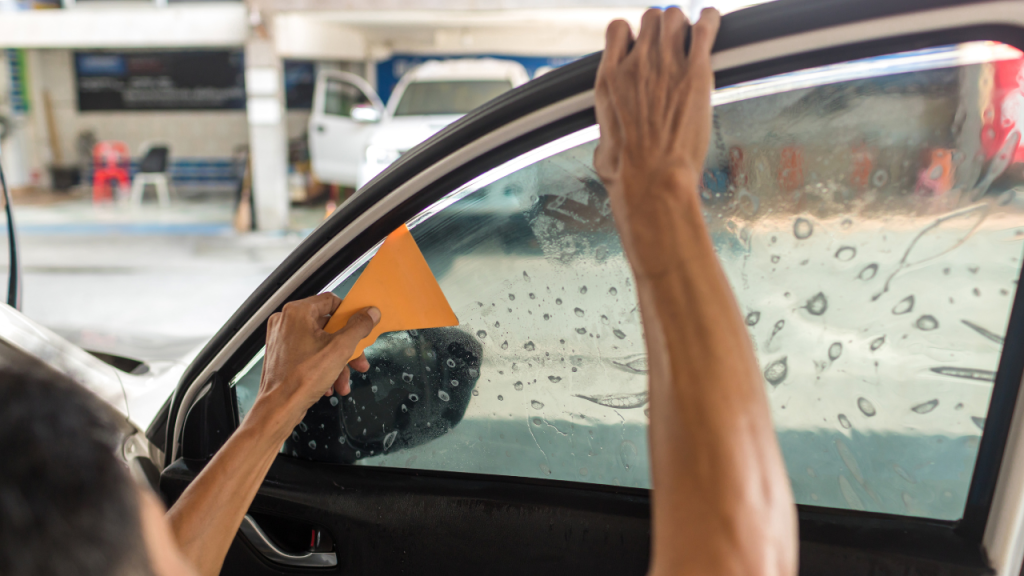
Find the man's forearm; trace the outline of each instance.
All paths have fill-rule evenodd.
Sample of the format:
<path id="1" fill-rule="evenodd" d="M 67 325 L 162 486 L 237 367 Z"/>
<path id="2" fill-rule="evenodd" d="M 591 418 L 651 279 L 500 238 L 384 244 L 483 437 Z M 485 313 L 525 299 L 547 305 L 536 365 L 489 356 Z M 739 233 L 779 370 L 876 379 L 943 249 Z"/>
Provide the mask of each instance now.
<path id="1" fill-rule="evenodd" d="M 248 417 L 189 486 L 168 512 L 168 520 L 183 553 L 201 576 L 218 574 L 231 543 L 240 526 L 241 522 L 288 432 L 287 423 L 283 421 L 281 413 L 254 406 Z"/>
<path id="2" fill-rule="evenodd" d="M 793 574 L 796 566 L 796 522 L 788 480 L 774 434 L 760 372 L 743 322 L 703 221 L 695 178 L 686 174 L 649 184 L 666 190 L 647 190 L 650 206 L 634 207 L 629 217 L 631 261 L 639 263 L 635 270 L 651 366 L 650 375 L 651 425 L 650 434 L 654 481 L 652 574 Z M 636 179 L 636 186 L 648 185 Z"/>

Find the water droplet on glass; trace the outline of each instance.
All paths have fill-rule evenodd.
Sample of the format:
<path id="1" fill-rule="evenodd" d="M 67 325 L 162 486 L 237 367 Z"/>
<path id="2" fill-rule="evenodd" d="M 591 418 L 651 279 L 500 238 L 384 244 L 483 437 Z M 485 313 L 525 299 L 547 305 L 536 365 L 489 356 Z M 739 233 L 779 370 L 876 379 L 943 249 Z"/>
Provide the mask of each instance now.
<path id="1" fill-rule="evenodd" d="M 412 393 L 408 395 L 408 399 L 413 403 L 418 402 L 419 398 L 417 394 L 413 393 Z"/>
<path id="2" fill-rule="evenodd" d="M 899 302 L 894 306 L 892 310 L 892 314 L 899 315 L 908 313 L 912 311 L 915 303 L 915 299 L 913 295 L 910 295 L 905 298 Z"/>
<path id="3" fill-rule="evenodd" d="M 746 316 L 745 320 L 746 326 L 753 326 L 759 322 L 761 313 L 758 311 L 752 311 Z"/>
<path id="4" fill-rule="evenodd" d="M 780 320 L 775 323 L 772 332 L 770 336 L 770 340 L 772 338 L 785 327 L 785 320 Z"/>
<path id="5" fill-rule="evenodd" d="M 939 399 L 934 399 L 917 405 L 911 408 L 913 411 L 919 414 L 926 414 L 932 411 L 937 407 L 939 403 Z"/>
<path id="6" fill-rule="evenodd" d="M 973 417 L 972 415 L 971 420 L 980 430 L 984 430 L 985 423 L 987 418 L 977 417 Z"/>
<path id="7" fill-rule="evenodd" d="M 608 324 L 610 321 L 607 315 L 602 315 L 601 318 L 601 322 L 605 324 Z"/>
<path id="8" fill-rule="evenodd" d="M 582 317 L 586 314 L 584 312 L 580 307 L 579 309 L 578 307 L 574 309 L 574 312 L 577 317 Z"/>
<path id="9" fill-rule="evenodd" d="M 961 320 L 961 322 L 985 338 L 1000 345 L 1004 344 L 1004 337 L 987 330 L 987 329 L 967 320 Z"/>
<path id="10" fill-rule="evenodd" d="M 410 383 L 412 382 L 414 377 L 413 375 L 409 373 L 403 372 L 402 377 L 402 378 L 406 383 Z"/>
<path id="11" fill-rule="evenodd" d="M 534 351 L 535 349 L 535 345 L 532 341 L 528 341 L 523 347 L 526 351 Z"/>
<path id="12" fill-rule="evenodd" d="M 915 326 L 919 329 L 924 331 L 928 331 L 936 329 L 939 327 L 939 322 L 933 316 L 929 315 L 922 316 L 916 321 Z"/>
<path id="13" fill-rule="evenodd" d="M 546 313 L 543 315 L 543 319 L 546 320 L 550 320 L 550 315 Z"/>
<path id="14" fill-rule="evenodd" d="M 407 406 L 403 403 L 402 405 L 401 403 L 401 410 L 403 413 L 407 413 L 408 411 L 408 410 Z"/>
<path id="15" fill-rule="evenodd" d="M 876 410 L 874 406 L 870 401 L 863 397 L 859 397 L 857 401 L 858 407 L 865 416 L 872 417 L 876 415 Z"/>
<path id="16" fill-rule="evenodd" d="M 372 385 L 374 386 L 371 386 L 371 391 L 372 393 L 376 393 L 378 391 L 378 387 L 376 385 Z"/>
<path id="17" fill-rule="evenodd" d="M 849 420 L 846 415 L 842 413 L 838 415 L 838 419 L 841 426 L 846 429 L 850 429 L 852 426 Z"/>
<path id="18" fill-rule="evenodd" d="M 829 346 L 828 353 L 829 358 L 833 361 L 837 359 L 841 356 L 843 348 L 842 343 L 838 342 L 834 342 Z"/>
<path id="19" fill-rule="evenodd" d="M 529 282 L 532 280 L 526 271 L 523 271 L 523 278 L 525 282 Z"/>
<path id="20" fill-rule="evenodd" d="M 496 400 L 503 401 L 503 397 L 502 395 L 498 395 Z"/>
<path id="21" fill-rule="evenodd" d="M 583 327 L 581 327 L 576 329 L 576 332 L 581 335 L 586 334 L 587 330 Z"/>
<path id="22" fill-rule="evenodd" d="M 542 463 L 540 466 L 541 471 L 546 475 L 551 475 L 552 471 L 550 469 L 547 465 Z"/>
<path id="23" fill-rule="evenodd" d="M 810 237 L 813 232 L 813 224 L 808 220 L 802 217 L 796 219 L 794 222 L 793 233 L 796 238 L 802 240 Z"/>
<path id="24" fill-rule="evenodd" d="M 291 437 L 293 441 L 298 442 L 300 439 L 299 433 L 293 430 L 292 434 L 291 432 Z"/>
<path id="25" fill-rule="evenodd" d="M 544 408 L 544 404 L 536 400 L 532 400 L 531 402 L 531 406 L 533 409 L 540 410 Z"/>
<path id="26" fill-rule="evenodd" d="M 582 294 L 586 294 L 587 292 L 587 288 L 586 286 L 582 286 L 579 291 L 581 295 Z"/>
<path id="27" fill-rule="evenodd" d="M 780 384 L 786 377 L 788 373 L 788 365 L 787 361 L 788 357 L 785 356 L 780 359 L 773 362 L 767 366 L 764 372 L 764 377 L 771 385 L 776 386 Z"/>
<path id="28" fill-rule="evenodd" d="M 618 329 L 613 329 L 613 333 L 616 337 L 620 339 L 624 339 L 626 338 L 626 334 L 622 331 Z"/>
<path id="29" fill-rule="evenodd" d="M 447 402 L 450 400 L 450 396 L 447 392 L 443 390 L 439 390 L 438 392 L 438 396 L 442 401 Z"/>
<path id="30" fill-rule="evenodd" d="M 883 336 L 877 338 L 872 341 L 869 346 L 871 351 L 877 351 L 885 342 L 886 338 L 883 334 Z"/>
<path id="31" fill-rule="evenodd" d="M 543 421 L 540 417 L 535 417 L 531 420 L 534 425 L 539 426 L 543 425 Z"/>
<path id="32" fill-rule="evenodd" d="M 857 252 L 855 247 L 848 246 L 844 246 L 839 248 L 835 254 L 835 258 L 841 261 L 850 261 L 855 257 Z"/>
<path id="33" fill-rule="evenodd" d="M 611 287 L 608 292 L 609 292 L 610 295 L 615 296 L 617 295 L 617 290 L 615 287 Z"/>
<path id="34" fill-rule="evenodd" d="M 486 338 L 487 334 L 485 330 L 478 330 L 476 334 L 478 338 L 482 339 Z"/>
<path id="35" fill-rule="evenodd" d="M 300 430 L 304 433 L 308 431 L 308 425 L 303 421 L 298 424 Z"/>
<path id="36" fill-rule="evenodd" d="M 867 266 L 858 274 L 858 278 L 862 280 L 870 280 L 876 276 L 878 270 L 878 266 L 875 262 Z"/>
<path id="37" fill-rule="evenodd" d="M 450 385 L 453 387 L 458 387 L 459 385 L 459 381 L 454 379 L 450 380 Z"/>
<path id="38" fill-rule="evenodd" d="M 844 219 L 841 223 L 841 228 L 845 229 L 849 229 L 852 226 L 853 222 L 851 219 L 847 218 L 848 219 Z"/>
<path id="39" fill-rule="evenodd" d="M 355 453 L 356 458 L 360 458 L 361 456 L 361 451 L 358 451 L 358 449 Z"/>
<path id="40" fill-rule="evenodd" d="M 503 350 L 507 350 L 508 348 L 508 343 L 506 339 L 501 345 L 501 349 Z"/>
<path id="41" fill-rule="evenodd" d="M 332 407 L 334 407 L 338 406 L 339 402 L 338 398 L 335 396 L 331 396 L 330 399 L 330 403 Z"/>
<path id="42" fill-rule="evenodd" d="M 518 391 L 522 391 L 524 387 L 523 383 L 522 381 L 518 381 L 514 383 L 514 389 Z"/>
<path id="43" fill-rule="evenodd" d="M 477 378 L 479 374 L 478 370 L 475 368 L 470 368 L 468 371 L 468 375 L 472 378 Z"/>
<path id="44" fill-rule="evenodd" d="M 561 381 L 562 379 L 561 377 L 555 376 L 552 375 L 547 378 L 553 383 L 557 383 Z"/>
<path id="45" fill-rule="evenodd" d="M 630 440 L 625 440 L 620 445 L 618 452 L 620 463 L 626 470 L 629 470 L 636 464 L 638 453 L 636 446 Z"/>
<path id="46" fill-rule="evenodd" d="M 821 316 L 827 309 L 828 305 L 826 297 L 822 292 L 820 292 L 807 301 L 805 307 L 811 315 Z"/>
<path id="47" fill-rule="evenodd" d="M 398 432 L 396 429 L 395 431 L 389 432 L 385 437 L 383 441 L 383 450 L 386 451 L 392 446 L 397 436 Z"/>
<path id="48" fill-rule="evenodd" d="M 780 259 L 780 256 L 776 255 L 772 255 L 770 259 L 773 264 L 775 264 L 779 263 Z"/>
<path id="49" fill-rule="evenodd" d="M 313 450 L 315 450 L 317 446 L 316 441 L 314 440 L 310 440 L 308 443 L 308 447 Z"/>
<path id="50" fill-rule="evenodd" d="M 562 304 L 562 300 L 560 298 L 556 298 L 555 302 L 557 306 Z"/>
<path id="51" fill-rule="evenodd" d="M 514 301 L 515 299 L 515 295 L 510 293 L 508 296 L 509 301 Z"/>
<path id="52" fill-rule="evenodd" d="M 472 395 L 474 396 L 478 396 L 479 395 L 479 391 L 475 389 L 472 391 Z"/>

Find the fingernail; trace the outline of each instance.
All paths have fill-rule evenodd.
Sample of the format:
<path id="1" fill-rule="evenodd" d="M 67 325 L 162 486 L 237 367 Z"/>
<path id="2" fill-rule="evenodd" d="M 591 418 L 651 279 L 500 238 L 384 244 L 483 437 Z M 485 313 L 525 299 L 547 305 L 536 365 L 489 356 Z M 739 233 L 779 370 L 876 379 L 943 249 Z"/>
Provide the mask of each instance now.
<path id="1" fill-rule="evenodd" d="M 366 311 L 373 321 L 375 325 L 380 321 L 381 317 L 381 313 L 379 309 L 375 307 L 369 307 Z"/>

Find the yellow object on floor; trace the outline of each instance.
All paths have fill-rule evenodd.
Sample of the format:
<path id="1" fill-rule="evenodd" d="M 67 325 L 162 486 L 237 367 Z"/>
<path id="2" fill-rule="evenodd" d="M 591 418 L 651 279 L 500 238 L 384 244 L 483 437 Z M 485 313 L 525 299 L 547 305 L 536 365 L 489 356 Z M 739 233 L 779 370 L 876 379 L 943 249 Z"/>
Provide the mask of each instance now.
<path id="1" fill-rule="evenodd" d="M 458 320 L 408 228 L 404 225 L 389 235 L 344 299 L 327 324 L 325 330 L 331 334 L 344 327 L 353 314 L 370 306 L 376 306 L 381 312 L 381 320 L 368 337 L 360 341 L 350 361 L 355 359 L 383 333 L 396 331 L 457 326 Z"/>

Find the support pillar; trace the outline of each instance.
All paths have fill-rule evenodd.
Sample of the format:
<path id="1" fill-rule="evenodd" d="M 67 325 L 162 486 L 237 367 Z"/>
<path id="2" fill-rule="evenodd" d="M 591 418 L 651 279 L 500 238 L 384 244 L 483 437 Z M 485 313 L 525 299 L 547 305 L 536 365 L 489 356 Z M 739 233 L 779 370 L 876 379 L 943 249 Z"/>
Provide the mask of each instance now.
<path id="1" fill-rule="evenodd" d="M 245 76 L 253 200 L 257 229 L 263 231 L 287 230 L 289 224 L 288 163 L 287 133 L 283 81 L 283 65 L 270 39 L 254 33 L 245 45 Z"/>

